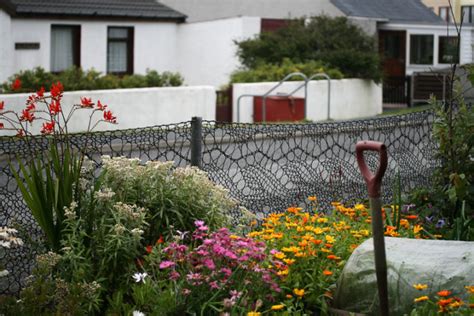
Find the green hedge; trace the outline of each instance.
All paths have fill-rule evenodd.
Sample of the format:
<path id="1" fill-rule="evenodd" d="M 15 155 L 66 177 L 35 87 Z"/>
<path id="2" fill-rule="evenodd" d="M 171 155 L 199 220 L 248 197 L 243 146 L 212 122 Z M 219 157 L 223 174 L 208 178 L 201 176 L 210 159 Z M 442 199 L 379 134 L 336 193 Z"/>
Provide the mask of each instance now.
<path id="1" fill-rule="evenodd" d="M 82 90 L 91 90 L 108 89 L 129 88 L 154 87 L 179 86 L 183 84 L 183 77 L 178 73 L 167 72 L 159 73 L 155 70 L 147 71 L 147 75 L 126 75 L 122 77 L 110 74 L 104 75 L 94 69 L 85 71 L 80 68 L 74 67 L 57 74 L 45 71 L 42 67 L 38 67 L 31 70 L 25 70 L 11 76 L 8 81 L 4 82 L 1 87 L 4 93 L 34 92 L 38 90 L 42 87 L 49 88 L 51 84 L 59 81 L 63 84 L 65 91 Z M 21 82 L 21 88 L 13 91 L 12 84 L 18 78 Z"/>
<path id="2" fill-rule="evenodd" d="M 231 76 L 231 83 L 240 83 L 263 82 L 280 81 L 287 75 L 294 72 L 299 72 L 303 73 L 308 77 L 314 74 L 321 73 L 326 73 L 333 79 L 339 79 L 343 78 L 343 74 L 337 69 L 328 67 L 319 61 L 312 61 L 305 63 L 294 63 L 289 59 L 285 58 L 281 64 L 261 64 L 252 69 L 235 71 Z M 300 81 L 302 77 L 296 76 L 289 80 L 296 81 Z"/>

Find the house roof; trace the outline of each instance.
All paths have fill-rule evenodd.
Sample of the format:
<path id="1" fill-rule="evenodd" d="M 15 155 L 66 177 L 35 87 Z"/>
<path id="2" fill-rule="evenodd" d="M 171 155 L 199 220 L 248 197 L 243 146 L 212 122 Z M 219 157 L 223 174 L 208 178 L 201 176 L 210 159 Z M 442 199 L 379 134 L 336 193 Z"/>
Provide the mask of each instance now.
<path id="1" fill-rule="evenodd" d="M 169 20 L 184 21 L 186 17 L 185 15 L 153 0 L 0 0 L 0 8 L 5 8 L 8 13 L 15 16 L 24 17 L 62 17 L 107 18 L 134 19 L 157 20 Z"/>
<path id="2" fill-rule="evenodd" d="M 330 0 L 333 4 L 342 11 L 345 15 L 353 17 L 363 17 L 387 20 L 391 22 L 428 23 L 433 24 L 438 24 L 443 23 L 443 20 L 427 7 L 419 0 Z"/>

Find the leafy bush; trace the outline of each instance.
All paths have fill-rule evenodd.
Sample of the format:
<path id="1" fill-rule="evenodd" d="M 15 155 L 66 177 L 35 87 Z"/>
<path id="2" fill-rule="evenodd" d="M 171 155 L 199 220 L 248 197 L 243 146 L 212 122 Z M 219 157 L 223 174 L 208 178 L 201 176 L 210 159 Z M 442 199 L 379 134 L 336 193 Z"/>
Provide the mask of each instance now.
<path id="1" fill-rule="evenodd" d="M 316 16 L 308 20 L 302 19 L 293 20 L 288 26 L 271 33 L 260 33 L 257 38 L 237 42 L 238 48 L 238 55 L 243 65 L 250 69 L 256 68 L 261 64 L 280 64 L 285 58 L 289 58 L 296 63 L 305 63 L 309 61 L 320 61 L 332 68 L 339 69 L 346 78 L 365 78 L 380 81 L 382 74 L 375 38 L 364 33 L 362 29 L 354 25 L 345 17 L 332 18 L 327 16 Z"/>
<path id="2" fill-rule="evenodd" d="M 74 90 L 92 90 L 105 89 L 128 88 L 151 87 L 174 86 L 179 86 L 183 84 L 183 79 L 181 75 L 177 73 L 167 72 L 160 74 L 154 70 L 147 71 L 147 75 L 128 75 L 121 77 L 111 74 L 101 75 L 101 73 L 93 69 L 85 71 L 83 69 L 75 67 L 70 68 L 60 73 L 54 73 L 46 72 L 42 67 L 38 67 L 31 70 L 25 70 L 11 76 L 8 81 L 2 84 L 2 88 L 5 93 L 9 93 L 32 92 L 37 91 L 42 87 L 48 87 L 58 81 L 62 83 L 65 90 L 73 91 Z M 13 87 L 16 80 L 21 81 L 21 87 Z"/>
<path id="3" fill-rule="evenodd" d="M 148 225 L 145 235 L 146 243 L 152 243 L 161 236 L 169 237 L 175 229 L 182 231 L 190 231 L 194 228 L 194 220 L 204 220 L 212 230 L 225 226 L 228 222 L 228 213 L 236 206 L 236 202 L 228 196 L 228 191 L 210 181 L 206 173 L 194 167 L 174 168 L 172 162 L 149 162 L 145 165 L 141 165 L 138 159 L 114 158 L 103 157 L 104 171 L 103 186 L 115 192 L 117 200 L 130 204 L 135 204 L 147 209 L 147 219 Z"/>
<path id="4" fill-rule="evenodd" d="M 281 64 L 260 64 L 254 68 L 246 70 L 238 70 L 231 75 L 231 83 L 246 83 L 255 82 L 280 81 L 287 75 L 294 72 L 300 72 L 309 77 L 310 76 L 319 73 L 326 73 L 333 79 L 340 79 L 344 77 L 339 70 L 327 67 L 321 61 L 311 61 L 304 63 L 294 63 L 286 57 Z M 295 76 L 289 80 L 295 81 L 302 80 L 301 77 Z"/>

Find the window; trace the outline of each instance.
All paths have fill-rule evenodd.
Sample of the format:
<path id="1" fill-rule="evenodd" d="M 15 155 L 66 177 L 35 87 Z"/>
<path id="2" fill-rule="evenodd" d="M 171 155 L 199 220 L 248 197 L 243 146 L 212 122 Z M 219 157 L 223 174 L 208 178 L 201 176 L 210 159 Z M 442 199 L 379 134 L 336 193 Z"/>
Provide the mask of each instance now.
<path id="1" fill-rule="evenodd" d="M 462 6 L 462 19 L 463 23 L 467 23 L 472 24 L 474 23 L 474 6 Z"/>
<path id="2" fill-rule="evenodd" d="M 80 26 L 70 25 L 51 25 L 51 72 L 58 72 L 63 71 L 73 66 L 80 67 Z"/>
<path id="3" fill-rule="evenodd" d="M 438 53 L 439 59 L 439 63 L 448 64 L 455 63 L 459 63 L 458 37 L 450 36 L 452 37 L 444 36 L 439 36 L 439 48 Z"/>
<path id="4" fill-rule="evenodd" d="M 410 64 L 433 64 L 434 40 L 433 35 L 410 35 Z"/>
<path id="5" fill-rule="evenodd" d="M 108 30 L 107 62 L 107 72 L 115 74 L 133 74 L 133 27 L 109 27 Z"/>
<path id="6" fill-rule="evenodd" d="M 444 6 L 446 7 L 439 7 L 439 15 L 443 20 L 447 22 L 451 22 L 451 12 L 449 6 Z"/>

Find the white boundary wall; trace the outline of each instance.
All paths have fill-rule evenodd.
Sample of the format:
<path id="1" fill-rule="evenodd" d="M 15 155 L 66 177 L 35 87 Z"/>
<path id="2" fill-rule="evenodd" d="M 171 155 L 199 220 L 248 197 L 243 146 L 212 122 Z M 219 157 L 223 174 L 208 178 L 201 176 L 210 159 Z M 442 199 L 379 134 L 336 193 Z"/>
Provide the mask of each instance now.
<path id="1" fill-rule="evenodd" d="M 198 116 L 206 120 L 215 120 L 216 93 L 214 88 L 209 86 L 195 86 L 193 87 L 177 87 L 155 88 L 80 91 L 66 92 L 62 100 L 63 108 L 67 111 L 71 105 L 80 103 L 80 97 L 91 97 L 93 102 L 100 100 L 102 104 L 107 104 L 117 118 L 118 124 L 116 125 L 101 123 L 96 130 L 110 130 L 136 128 L 189 121 L 194 116 Z M 18 112 L 25 108 L 25 102 L 29 94 L 5 94 L 0 96 L 0 101 L 5 101 L 5 110 L 13 109 Z M 86 130 L 90 111 L 80 109 L 68 125 L 70 132 L 77 132 Z M 42 122 L 34 122 L 34 131 L 39 132 Z M 101 118 L 102 113 L 96 113 L 96 118 Z M 0 136 L 8 133 L 0 130 Z"/>
<path id="2" fill-rule="evenodd" d="M 382 86 L 369 80 L 357 79 L 343 79 L 339 80 L 331 80 L 331 92 L 330 119 L 335 120 L 340 120 L 367 117 L 373 116 L 382 113 Z M 308 83 L 307 108 L 307 119 L 314 121 L 322 121 L 327 120 L 328 115 L 327 111 L 328 89 L 328 85 L 326 80 L 319 80 Z M 277 82 L 268 82 L 264 83 L 233 84 L 233 121 L 237 122 L 237 101 L 240 95 L 247 94 L 264 94 L 277 84 Z M 240 122 L 245 123 L 249 123 L 253 122 L 253 97 L 242 97 L 240 103 Z M 276 93 L 289 93 L 298 87 L 303 82 L 286 82 L 275 91 L 272 95 Z M 300 97 L 304 97 L 304 87 L 294 95 Z"/>

